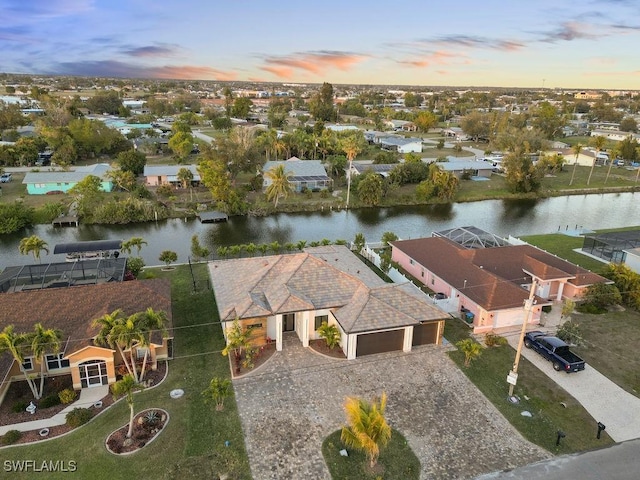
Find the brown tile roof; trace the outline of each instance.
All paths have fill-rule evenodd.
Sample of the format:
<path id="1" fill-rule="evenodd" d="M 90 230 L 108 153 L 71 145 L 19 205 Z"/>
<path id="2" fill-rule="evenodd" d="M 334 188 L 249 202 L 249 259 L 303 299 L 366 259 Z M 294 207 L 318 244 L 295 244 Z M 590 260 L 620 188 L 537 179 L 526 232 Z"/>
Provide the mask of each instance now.
<path id="1" fill-rule="evenodd" d="M 215 261 L 210 264 L 210 271 L 221 321 L 229 321 L 237 318 L 246 318 L 337 307 L 336 318 L 348 333 L 410 325 L 414 325 L 426 319 L 431 320 L 446 318 L 447 314 L 428 302 L 423 294 L 410 291 L 399 285 L 389 285 L 382 280 L 345 247 L 341 246 L 308 248 L 304 253 L 288 255 Z"/>
<path id="2" fill-rule="evenodd" d="M 531 283 L 531 278 L 527 271 L 545 280 L 558 279 L 569 279 L 570 283 L 580 286 L 607 281 L 605 278 L 529 245 L 509 246 L 478 249 L 466 249 L 442 236 L 392 242 L 393 247 L 403 252 L 437 276 L 487 310 L 497 310 L 522 306 L 524 301 L 528 296 L 528 291 L 520 286 Z"/>
<path id="3" fill-rule="evenodd" d="M 0 326 L 13 325 L 17 332 L 28 332 L 32 330 L 35 323 L 42 323 L 45 328 L 56 328 L 62 331 L 67 353 L 72 352 L 90 344 L 90 339 L 96 335 L 97 329 L 91 326 L 92 320 L 120 308 L 127 315 L 142 311 L 149 307 L 166 312 L 171 320 L 171 296 L 169 279 L 155 279 L 141 281 L 115 282 L 93 285 L 0 294 Z"/>

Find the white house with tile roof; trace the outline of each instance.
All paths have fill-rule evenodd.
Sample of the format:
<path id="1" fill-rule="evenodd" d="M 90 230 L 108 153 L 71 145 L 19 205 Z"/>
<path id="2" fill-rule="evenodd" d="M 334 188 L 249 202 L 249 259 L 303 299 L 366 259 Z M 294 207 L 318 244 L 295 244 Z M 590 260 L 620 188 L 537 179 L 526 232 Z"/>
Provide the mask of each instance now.
<path id="1" fill-rule="evenodd" d="M 224 332 L 236 318 L 243 327 L 252 330 L 252 343 L 257 346 L 275 340 L 277 351 L 283 350 L 283 335 L 296 334 L 305 347 L 309 347 L 309 341 L 321 338 L 316 331 L 324 321 L 339 328 L 341 336 L 340 346 L 348 360 L 364 355 L 392 351 L 410 351 L 413 346 L 441 343 L 444 321 L 449 315 L 433 304 L 427 296 L 411 283 L 398 284 L 386 283 L 344 246 L 325 246 L 305 249 L 303 253 L 213 261 L 209 267 L 220 318 Z"/>

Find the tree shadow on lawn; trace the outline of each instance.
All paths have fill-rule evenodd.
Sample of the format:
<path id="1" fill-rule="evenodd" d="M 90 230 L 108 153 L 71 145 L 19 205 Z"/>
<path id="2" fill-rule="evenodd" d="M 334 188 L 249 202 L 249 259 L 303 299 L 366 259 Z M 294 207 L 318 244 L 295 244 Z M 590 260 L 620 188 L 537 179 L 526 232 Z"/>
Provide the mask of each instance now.
<path id="1" fill-rule="evenodd" d="M 366 480 L 374 480 L 381 478 L 412 480 L 418 480 L 420 473 L 420 462 L 403 436 L 393 428 L 391 438 L 387 446 L 381 449 L 378 463 L 374 469 L 370 468 L 369 461 L 364 453 L 345 447 L 340 438 L 341 430 L 335 431 L 324 440 L 322 450 L 325 461 L 333 480 L 353 479 Z M 348 456 L 339 455 L 341 449 L 347 449 Z"/>

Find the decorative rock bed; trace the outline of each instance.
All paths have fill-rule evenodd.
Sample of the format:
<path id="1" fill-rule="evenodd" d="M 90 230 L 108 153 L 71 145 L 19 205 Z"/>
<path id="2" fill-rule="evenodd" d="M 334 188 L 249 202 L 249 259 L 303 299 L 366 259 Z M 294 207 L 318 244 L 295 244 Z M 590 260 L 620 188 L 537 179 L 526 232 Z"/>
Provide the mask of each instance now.
<path id="1" fill-rule="evenodd" d="M 169 421 L 169 414 L 165 410 L 157 408 L 150 408 L 137 413 L 133 420 L 133 429 L 131 438 L 126 437 L 129 427 L 128 423 L 113 432 L 107 437 L 106 443 L 106 447 L 109 452 L 118 455 L 126 455 L 134 453 L 150 443 L 162 432 Z"/>

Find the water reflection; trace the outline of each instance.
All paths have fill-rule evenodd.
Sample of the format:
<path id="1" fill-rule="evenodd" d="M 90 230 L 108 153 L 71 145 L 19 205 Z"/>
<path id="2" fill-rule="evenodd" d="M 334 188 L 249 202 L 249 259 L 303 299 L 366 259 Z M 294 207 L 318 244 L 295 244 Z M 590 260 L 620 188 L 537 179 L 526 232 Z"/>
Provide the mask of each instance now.
<path id="1" fill-rule="evenodd" d="M 535 215 L 536 207 L 538 203 L 538 199 L 521 199 L 517 200 L 502 200 L 503 212 L 502 214 L 504 221 L 509 222 L 522 219 L 526 217 L 528 220 L 533 215 Z"/>

